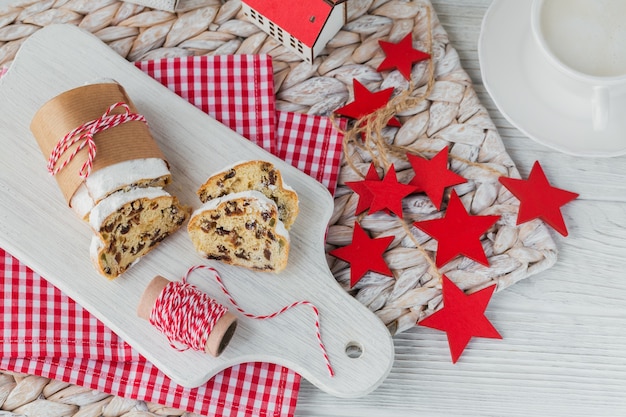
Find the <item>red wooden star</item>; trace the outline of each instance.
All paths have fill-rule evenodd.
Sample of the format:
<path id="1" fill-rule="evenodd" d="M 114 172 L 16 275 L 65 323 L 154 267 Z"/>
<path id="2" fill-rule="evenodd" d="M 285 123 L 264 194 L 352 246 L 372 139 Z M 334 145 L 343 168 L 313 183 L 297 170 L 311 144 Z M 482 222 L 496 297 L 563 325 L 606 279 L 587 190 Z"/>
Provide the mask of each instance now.
<path id="1" fill-rule="evenodd" d="M 369 181 L 380 181 L 380 178 L 374 165 L 375 164 L 371 164 L 369 168 L 368 172 L 363 180 L 351 182 L 344 183 L 357 194 L 359 198 L 355 212 L 355 215 L 359 215 L 370 207 L 372 201 L 374 196 L 369 190 L 366 184 Z"/>
<path id="2" fill-rule="evenodd" d="M 416 190 L 416 186 L 404 184 L 398 182 L 394 165 L 392 164 L 382 181 L 365 181 L 365 186 L 373 196 L 369 209 L 369 213 L 372 214 L 382 210 L 388 210 L 402 219 L 402 199 Z"/>
<path id="3" fill-rule="evenodd" d="M 490 286 L 472 294 L 467 295 L 448 278 L 443 275 L 443 308 L 422 320 L 419 325 L 439 330 L 446 332 L 453 364 L 457 361 L 472 337 L 478 337 L 502 339 L 502 337 L 484 314 L 488 304 L 496 288 L 496 284 Z"/>
<path id="4" fill-rule="evenodd" d="M 335 113 L 356 119 L 359 119 L 373 113 L 379 109 L 386 106 L 393 93 L 394 88 L 392 87 L 373 93 L 371 92 L 362 84 L 358 80 L 354 79 L 353 81 L 354 91 L 354 101 L 336 110 Z M 396 117 L 392 117 L 387 124 L 389 126 L 400 127 L 401 123 Z"/>
<path id="5" fill-rule="evenodd" d="M 564 205 L 577 198 L 579 194 L 568 191 L 551 186 L 539 162 L 537 160 L 534 164 L 527 180 L 508 178 L 500 178 L 499 180 L 514 196 L 520 200 L 520 206 L 517 221 L 517 225 L 538 218 L 544 221 L 552 227 L 563 236 L 567 236 L 568 233 L 560 208 Z"/>
<path id="6" fill-rule="evenodd" d="M 369 271 L 375 272 L 389 276 L 393 275 L 384 259 L 383 254 L 395 237 L 391 236 L 376 238 L 370 238 L 357 222 L 355 224 L 352 241 L 349 245 L 329 251 L 329 254 L 347 262 L 350 263 L 350 286 L 351 288 Z"/>
<path id="7" fill-rule="evenodd" d="M 394 43 L 383 41 L 378 41 L 386 56 L 377 69 L 378 72 L 397 68 L 400 73 L 409 81 L 411 77 L 411 72 L 413 64 L 430 58 L 430 54 L 421 51 L 413 48 L 412 43 L 412 34 L 408 33 L 399 43 Z"/>
<path id="8" fill-rule="evenodd" d="M 414 178 L 408 183 L 418 187 L 418 192 L 425 192 L 437 209 L 441 209 L 445 188 L 451 186 L 467 182 L 465 178 L 448 169 L 448 147 L 445 147 L 430 160 L 414 155 L 407 153 L 408 159 L 412 166 L 415 173 Z"/>
<path id="9" fill-rule="evenodd" d="M 490 266 L 479 238 L 501 217 L 496 215 L 484 216 L 478 216 L 470 215 L 466 210 L 461 200 L 453 189 L 444 218 L 423 221 L 414 223 L 415 226 L 438 241 L 436 257 L 436 266 L 440 267 L 459 255 L 463 255 L 485 266 Z"/>

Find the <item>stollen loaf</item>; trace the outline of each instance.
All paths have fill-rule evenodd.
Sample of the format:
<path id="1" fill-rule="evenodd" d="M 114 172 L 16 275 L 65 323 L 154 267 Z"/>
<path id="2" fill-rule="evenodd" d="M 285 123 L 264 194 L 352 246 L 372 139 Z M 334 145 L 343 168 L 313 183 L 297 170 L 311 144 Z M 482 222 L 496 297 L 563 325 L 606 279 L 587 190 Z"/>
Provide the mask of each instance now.
<path id="1" fill-rule="evenodd" d="M 90 255 L 97 270 L 108 279 L 117 277 L 171 234 L 181 227 L 189 216 L 190 209 L 181 205 L 176 197 L 162 189 L 173 181 L 167 161 L 153 137 L 146 119 L 136 108 L 122 86 L 112 80 L 103 80 L 66 91 L 51 99 L 38 110 L 31 122 L 31 130 L 47 162 L 48 171 L 54 176 L 65 199 L 72 210 L 92 228 L 94 234 L 91 240 Z"/>

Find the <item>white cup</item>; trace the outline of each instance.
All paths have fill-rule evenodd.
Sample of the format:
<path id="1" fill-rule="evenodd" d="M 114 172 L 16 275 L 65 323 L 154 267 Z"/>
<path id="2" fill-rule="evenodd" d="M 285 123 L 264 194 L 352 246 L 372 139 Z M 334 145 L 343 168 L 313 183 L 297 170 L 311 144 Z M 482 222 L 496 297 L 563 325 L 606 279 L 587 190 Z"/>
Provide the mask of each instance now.
<path id="1" fill-rule="evenodd" d="M 531 29 L 535 40 L 547 60 L 558 72 L 570 89 L 578 89 L 582 94 L 586 94 L 591 102 L 591 118 L 594 130 L 604 130 L 616 115 L 611 113 L 611 96 L 626 93 L 626 0 L 533 0 L 531 11 Z"/>

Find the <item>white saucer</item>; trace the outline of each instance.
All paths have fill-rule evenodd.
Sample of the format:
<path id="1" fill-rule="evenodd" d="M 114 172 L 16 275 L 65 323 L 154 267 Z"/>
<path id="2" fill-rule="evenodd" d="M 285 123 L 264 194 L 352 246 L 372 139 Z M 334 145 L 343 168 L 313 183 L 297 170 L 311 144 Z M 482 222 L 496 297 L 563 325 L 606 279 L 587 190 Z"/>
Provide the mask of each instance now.
<path id="1" fill-rule="evenodd" d="M 530 28 L 530 9 L 532 0 L 494 0 L 483 20 L 478 49 L 482 77 L 485 87 L 499 109 L 508 121 L 529 137 L 539 143 L 559 151 L 576 156 L 608 157 L 626 154 L 626 96 L 611 97 L 612 113 L 607 130 L 593 131 L 591 116 L 591 100 L 586 92 L 571 92 L 561 85 L 556 70 L 549 65 L 534 41 Z"/>

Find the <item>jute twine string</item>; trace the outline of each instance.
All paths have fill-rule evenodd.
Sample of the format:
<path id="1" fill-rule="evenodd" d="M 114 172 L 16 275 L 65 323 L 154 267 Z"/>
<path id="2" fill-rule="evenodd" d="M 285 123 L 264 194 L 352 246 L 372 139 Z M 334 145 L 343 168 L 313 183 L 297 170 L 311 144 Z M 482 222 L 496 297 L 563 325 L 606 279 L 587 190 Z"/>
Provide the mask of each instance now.
<path id="1" fill-rule="evenodd" d="M 404 90 L 391 99 L 386 105 L 369 114 L 362 117 L 352 124 L 349 129 L 342 129 L 332 116 L 333 122 L 336 129 L 343 133 L 343 148 L 346 162 L 350 168 L 362 178 L 366 177 L 357 166 L 349 150 L 349 146 L 353 145 L 367 152 L 372 159 L 372 163 L 386 172 L 390 166 L 388 155 L 394 154 L 398 156 L 403 156 L 408 152 L 424 157 L 432 153 L 430 150 L 392 144 L 386 141 L 383 131 L 393 116 L 406 110 L 417 106 L 429 98 L 435 84 L 435 62 L 433 57 L 432 38 L 432 12 L 430 7 L 424 6 L 421 10 L 425 10 L 427 23 L 427 38 L 425 39 L 426 51 L 432 58 L 428 60 L 427 73 L 427 82 L 423 93 L 415 97 L 411 93 L 416 89 L 415 80 L 411 79 L 408 88 Z M 479 167 L 499 176 L 503 173 L 481 163 L 478 163 L 450 154 L 450 158 L 467 165 Z"/>
<path id="2" fill-rule="evenodd" d="M 387 154 L 398 151 L 385 141 L 383 130 L 391 119 L 398 113 L 418 105 L 428 98 L 435 84 L 435 67 L 432 48 L 432 19 L 430 7 L 424 7 L 427 17 L 427 31 L 426 48 L 431 57 L 428 61 L 428 79 L 424 93 L 416 97 L 411 96 L 411 92 L 415 89 L 414 79 L 410 80 L 409 87 L 394 97 L 384 106 L 370 114 L 364 116 L 352 124 L 351 128 L 343 130 L 335 121 L 335 127 L 344 134 L 343 145 L 345 160 L 352 170 L 363 178 L 366 177 L 357 167 L 349 151 L 350 143 L 369 153 L 375 166 L 383 168 L 386 173 L 390 165 Z M 410 150 L 415 153 L 415 148 Z"/>
<path id="3" fill-rule="evenodd" d="M 435 84 L 435 62 L 433 58 L 432 41 L 432 19 L 430 7 L 423 7 L 426 12 L 427 26 L 426 52 L 432 57 L 428 61 L 427 71 L 428 79 L 424 93 L 416 97 L 411 95 L 416 83 L 411 78 L 408 88 L 394 97 L 383 107 L 368 115 L 361 118 L 354 123 L 351 128 L 343 131 L 344 138 L 343 142 L 344 158 L 350 168 L 362 178 L 366 177 L 358 168 L 349 150 L 350 143 L 369 153 L 372 159 L 372 163 L 378 168 L 383 168 L 383 172 L 387 172 L 391 164 L 387 155 L 391 153 L 404 155 L 408 152 L 424 155 L 419 150 L 390 144 L 385 139 L 383 130 L 394 115 L 410 108 L 416 107 L 429 97 Z M 430 267 L 428 271 L 435 275 L 435 279 L 427 282 L 424 287 L 434 287 L 441 284 L 443 275 L 427 251 L 416 238 L 411 229 L 411 225 L 402 218 L 397 217 L 398 222 Z M 362 214 L 356 220 L 360 221 L 366 214 Z M 336 128 L 340 129 L 336 123 Z"/>
<path id="4" fill-rule="evenodd" d="M 369 115 L 363 117 L 354 123 L 352 128 L 344 131 L 343 147 L 345 160 L 350 168 L 362 178 L 366 177 L 358 168 L 349 150 L 349 145 L 352 144 L 368 152 L 372 159 L 372 163 L 378 168 L 382 168 L 383 172 L 387 172 L 391 164 L 387 155 L 393 153 L 404 155 L 408 152 L 423 154 L 413 149 L 391 145 L 385 140 L 383 130 L 391 118 L 399 112 L 418 105 L 428 98 L 435 82 L 434 71 L 434 62 L 431 58 L 428 62 L 428 80 L 425 92 L 417 97 L 412 97 L 410 93 L 414 87 L 414 81 L 410 81 L 409 88 L 391 99 L 387 105 Z M 411 230 L 411 225 L 402 218 L 397 217 L 398 222 L 426 261 L 430 266 L 430 270 L 437 279 L 427 282 L 428 286 L 435 286 L 440 283 L 443 276 L 430 255 L 415 237 Z M 428 52 L 432 55 L 431 40 L 429 37 L 428 42 Z M 429 32 L 430 34 L 430 9 L 426 8 L 428 16 Z M 367 214 L 363 213 L 356 218 L 358 222 Z"/>
<path id="5" fill-rule="evenodd" d="M 389 156 L 393 155 L 405 159 L 408 152 L 425 158 L 433 154 L 432 150 L 418 148 L 414 145 L 410 147 L 390 143 L 385 139 L 384 130 L 390 120 L 397 114 L 419 105 L 428 99 L 433 90 L 435 83 L 435 61 L 433 56 L 432 39 L 432 21 L 431 8 L 426 6 L 421 9 L 426 12 L 427 27 L 425 43 L 426 51 L 431 57 L 427 62 L 427 81 L 423 93 L 415 97 L 411 94 L 416 88 L 414 79 L 409 80 L 409 87 L 396 95 L 384 106 L 371 113 L 360 118 L 351 124 L 350 128 L 342 130 L 333 118 L 335 127 L 344 134 L 343 144 L 344 158 L 347 165 L 361 178 L 365 178 L 365 174 L 357 167 L 354 154 L 350 152 L 350 146 L 354 146 L 368 153 L 374 166 L 386 173 L 391 165 Z M 443 276 L 430 254 L 418 240 L 412 231 L 412 225 L 401 217 L 397 217 L 398 222 L 406 234 L 429 265 L 429 273 L 436 278 L 424 284 L 422 288 L 440 287 Z M 499 177 L 503 173 L 483 163 L 476 162 L 454 155 L 449 155 L 449 158 L 468 166 L 476 167 L 486 170 Z M 362 220 L 367 214 L 363 213 L 357 217 L 356 221 Z"/>

